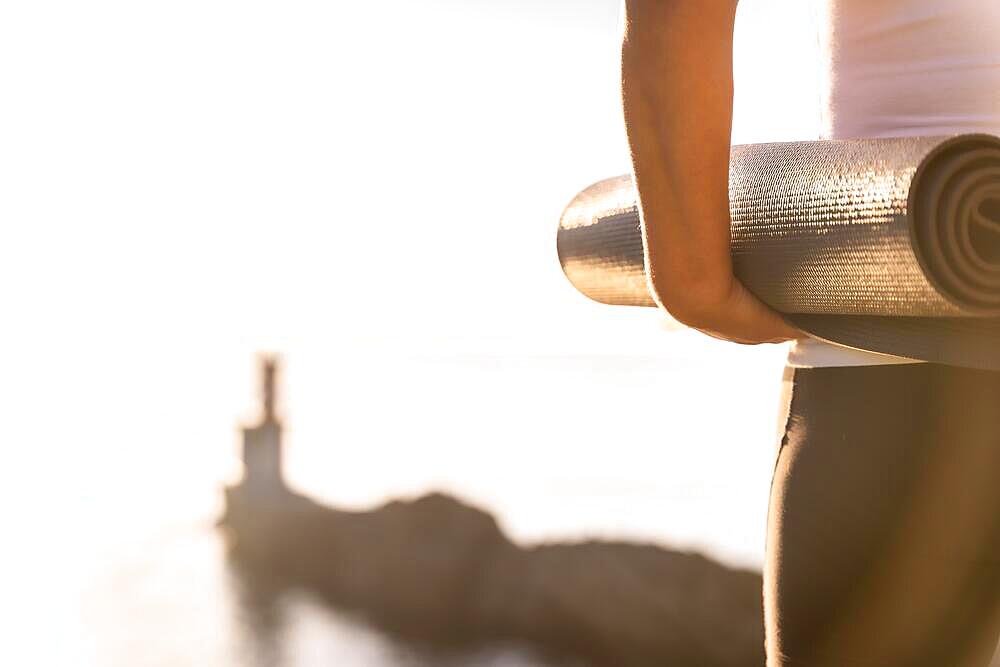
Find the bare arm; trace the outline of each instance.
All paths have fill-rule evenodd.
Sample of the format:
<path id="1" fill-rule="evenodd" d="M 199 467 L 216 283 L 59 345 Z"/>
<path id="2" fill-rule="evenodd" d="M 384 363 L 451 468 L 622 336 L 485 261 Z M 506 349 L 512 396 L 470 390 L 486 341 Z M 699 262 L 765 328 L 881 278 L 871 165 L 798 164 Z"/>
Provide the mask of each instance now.
<path id="1" fill-rule="evenodd" d="M 737 0 L 625 0 L 625 26 L 622 44 L 622 97 L 639 199 L 651 286 L 658 303 L 679 321 L 717 337 L 744 343 L 777 342 L 801 335 L 753 295 L 733 275 L 730 248 L 730 225 L 728 178 L 733 102 L 733 34 Z"/>

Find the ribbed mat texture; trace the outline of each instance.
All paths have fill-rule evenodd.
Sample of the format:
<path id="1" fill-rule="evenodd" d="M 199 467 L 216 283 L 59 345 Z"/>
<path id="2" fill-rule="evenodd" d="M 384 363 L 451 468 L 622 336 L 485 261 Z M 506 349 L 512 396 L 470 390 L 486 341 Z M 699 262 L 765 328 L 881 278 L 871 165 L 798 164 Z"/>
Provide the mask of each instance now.
<path id="1" fill-rule="evenodd" d="M 756 295 L 810 333 L 851 347 L 958 365 L 1000 370 L 1000 137 L 973 135 L 780 143 L 734 146 L 731 153 L 730 182 L 733 257 L 736 274 Z M 655 306 L 647 288 L 636 194 L 630 176 L 600 181 L 576 196 L 559 222 L 558 253 L 566 276 L 582 293 L 607 304 Z"/>

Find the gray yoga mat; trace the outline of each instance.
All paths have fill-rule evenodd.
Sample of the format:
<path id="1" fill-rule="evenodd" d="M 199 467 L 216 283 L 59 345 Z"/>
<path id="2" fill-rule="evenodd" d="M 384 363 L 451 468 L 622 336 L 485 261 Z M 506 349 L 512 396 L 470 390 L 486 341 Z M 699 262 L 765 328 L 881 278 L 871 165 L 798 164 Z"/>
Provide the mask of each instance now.
<path id="1" fill-rule="evenodd" d="M 780 143 L 734 146 L 731 153 L 730 190 L 734 270 L 748 288 L 802 329 L 815 336 L 852 347 L 954 365 L 1000 370 L 1000 138 L 980 133 L 950 137 L 919 137 Z M 600 182 L 579 193 L 563 214 L 558 233 L 558 253 L 565 275 L 583 293 L 600 302 L 619 305 L 656 306 L 647 288 L 635 191 L 631 178 L 624 176 Z"/>

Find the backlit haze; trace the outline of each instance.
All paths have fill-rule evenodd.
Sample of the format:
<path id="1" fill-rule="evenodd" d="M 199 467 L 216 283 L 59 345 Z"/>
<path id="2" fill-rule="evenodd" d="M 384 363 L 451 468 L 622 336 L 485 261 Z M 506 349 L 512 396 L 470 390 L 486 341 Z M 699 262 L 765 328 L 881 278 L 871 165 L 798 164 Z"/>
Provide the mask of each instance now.
<path id="1" fill-rule="evenodd" d="M 130 575 L 170 532 L 210 523 L 219 506 L 219 486 L 238 477 L 237 426 L 256 415 L 256 353 L 271 350 L 283 356 L 282 400 L 291 484 L 328 502 L 357 508 L 438 487 L 494 510 L 506 530 L 523 540 L 612 535 L 704 550 L 727 563 L 760 566 L 783 348 L 741 348 L 663 326 L 655 310 L 602 307 L 577 294 L 560 273 L 554 231 L 563 206 L 586 184 L 629 170 L 616 90 L 618 5 L 614 0 L 381 2 L 33 2 L 0 6 L 0 344 L 0 400 L 6 461 L 0 474 L 7 534 L 0 615 L 27 655 L 102 656 L 100 633 L 131 612 L 113 605 Z M 818 126 L 814 27 L 801 0 L 743 0 L 737 35 L 735 142 L 815 138 Z"/>

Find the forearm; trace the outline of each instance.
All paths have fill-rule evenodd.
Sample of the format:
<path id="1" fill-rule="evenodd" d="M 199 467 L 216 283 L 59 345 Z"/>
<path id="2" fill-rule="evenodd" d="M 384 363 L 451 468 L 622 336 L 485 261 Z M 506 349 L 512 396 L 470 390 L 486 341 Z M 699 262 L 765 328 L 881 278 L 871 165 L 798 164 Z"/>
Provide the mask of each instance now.
<path id="1" fill-rule="evenodd" d="M 673 314 L 714 307 L 728 298 L 732 285 L 728 176 L 733 100 L 732 55 L 736 0 L 625 0 L 625 30 L 622 43 L 622 98 L 640 204 L 650 278 L 655 296 Z"/>

